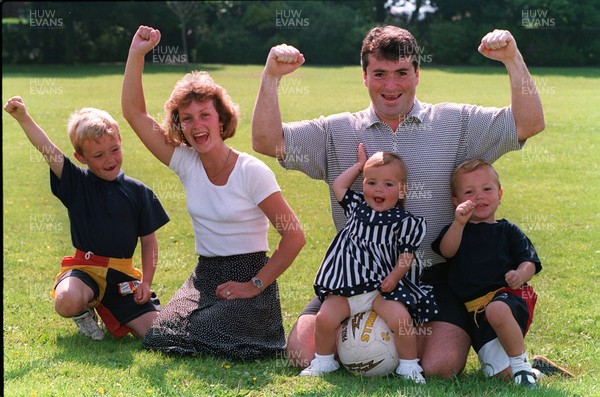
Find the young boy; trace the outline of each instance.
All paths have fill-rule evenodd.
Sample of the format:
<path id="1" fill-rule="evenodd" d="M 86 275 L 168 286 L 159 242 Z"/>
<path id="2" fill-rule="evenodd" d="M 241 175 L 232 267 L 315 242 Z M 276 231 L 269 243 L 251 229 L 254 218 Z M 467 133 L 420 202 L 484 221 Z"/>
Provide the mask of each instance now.
<path id="1" fill-rule="evenodd" d="M 483 160 L 476 159 L 463 162 L 454 170 L 451 181 L 452 201 L 456 207 L 454 223 L 445 227 L 432 245 L 433 249 L 449 260 L 449 285 L 464 302 L 468 311 L 473 313 L 475 323 L 471 336 L 473 346 L 478 355 L 484 372 L 490 377 L 505 367 L 498 364 L 500 348 L 504 350 L 508 356 L 515 383 L 531 387 L 537 386 L 524 346 L 524 337 L 530 325 L 537 296 L 531 287 L 526 284 L 541 270 L 541 263 L 531 242 L 517 226 L 503 219 L 495 220 L 495 214 L 503 194 L 498 175 L 491 165 Z"/>
<path id="2" fill-rule="evenodd" d="M 82 169 L 71 162 L 49 138 L 28 113 L 22 99 L 17 96 L 10 99 L 3 108 L 18 122 L 28 138 L 50 166 L 50 181 L 52 193 L 59 198 L 68 210 L 72 243 L 76 250 L 75 255 L 63 258 L 61 270 L 56 277 L 53 294 L 55 310 L 60 316 L 73 318 L 81 334 L 96 340 L 102 340 L 104 335 L 97 322 L 94 307 L 111 333 L 118 339 L 130 332 L 138 337 L 143 337 L 160 309 L 160 302 L 151 289 L 158 253 L 158 246 L 155 231 L 169 221 L 169 217 L 152 191 L 139 181 L 125 176 L 122 171 L 121 137 L 117 123 L 108 113 L 98 109 L 84 108 L 72 114 L 68 124 L 68 133 L 75 150 L 74 157 L 89 169 Z M 132 265 L 132 259 L 139 237 L 141 241 L 142 273 Z"/>

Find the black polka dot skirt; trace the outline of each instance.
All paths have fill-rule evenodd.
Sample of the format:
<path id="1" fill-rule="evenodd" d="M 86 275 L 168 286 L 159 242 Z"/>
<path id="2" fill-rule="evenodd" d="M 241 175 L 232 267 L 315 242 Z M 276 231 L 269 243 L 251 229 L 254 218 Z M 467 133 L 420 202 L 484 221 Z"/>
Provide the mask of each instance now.
<path id="1" fill-rule="evenodd" d="M 228 281 L 247 282 L 267 263 L 268 258 L 264 252 L 223 257 L 200 257 L 194 272 L 186 281 L 160 313 L 145 336 L 143 342 L 144 347 L 153 350 L 179 354 L 208 354 L 224 358 L 249 360 L 266 357 L 276 357 L 285 347 L 285 335 L 282 319 L 277 282 L 273 283 L 257 296 L 249 299 L 222 300 L 215 297 L 216 286 Z"/>

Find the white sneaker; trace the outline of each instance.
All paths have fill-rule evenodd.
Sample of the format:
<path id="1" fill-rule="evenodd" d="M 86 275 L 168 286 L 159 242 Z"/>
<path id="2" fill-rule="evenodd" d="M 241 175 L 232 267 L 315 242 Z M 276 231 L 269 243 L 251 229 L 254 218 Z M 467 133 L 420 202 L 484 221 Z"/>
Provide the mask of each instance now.
<path id="1" fill-rule="evenodd" d="M 532 368 L 532 372 L 536 380 L 539 380 L 546 377 L 548 376 L 536 368 Z"/>
<path id="2" fill-rule="evenodd" d="M 514 374 L 514 380 L 515 384 L 518 384 L 526 387 L 532 389 L 536 389 L 537 387 L 536 381 L 535 377 L 533 373 L 525 370 L 523 370 Z"/>
<path id="3" fill-rule="evenodd" d="M 333 372 L 339 368 L 339 363 L 334 360 L 321 360 L 316 358 L 311 361 L 309 366 L 300 372 L 299 376 L 321 376 L 325 373 Z"/>
<path id="4" fill-rule="evenodd" d="M 71 318 L 77 325 L 80 334 L 87 336 L 94 340 L 103 340 L 105 335 L 100 328 L 98 324 L 96 315 L 93 309 L 89 309 L 82 314 Z"/>
<path id="5" fill-rule="evenodd" d="M 422 374 L 422 369 L 419 365 L 411 366 L 403 366 L 399 365 L 396 370 L 396 374 L 397 374 L 403 378 L 410 380 L 418 384 L 426 384 L 426 381 Z"/>

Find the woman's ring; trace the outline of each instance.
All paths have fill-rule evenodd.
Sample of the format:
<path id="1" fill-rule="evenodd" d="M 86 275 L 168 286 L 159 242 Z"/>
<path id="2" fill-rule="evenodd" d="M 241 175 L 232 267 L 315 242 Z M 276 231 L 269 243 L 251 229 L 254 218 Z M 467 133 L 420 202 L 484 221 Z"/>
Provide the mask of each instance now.
<path id="1" fill-rule="evenodd" d="M 231 295 L 230 291 L 226 291 L 226 296 L 230 296 Z"/>

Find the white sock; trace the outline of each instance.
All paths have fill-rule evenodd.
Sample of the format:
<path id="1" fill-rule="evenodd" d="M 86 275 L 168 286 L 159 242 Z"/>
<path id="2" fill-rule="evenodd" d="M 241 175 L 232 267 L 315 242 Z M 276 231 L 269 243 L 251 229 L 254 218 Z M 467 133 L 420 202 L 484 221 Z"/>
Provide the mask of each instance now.
<path id="1" fill-rule="evenodd" d="M 408 366 L 419 366 L 419 360 L 418 358 L 416 359 L 409 360 L 401 359 L 400 358 L 399 363 Z"/>
<path id="2" fill-rule="evenodd" d="M 335 362 L 334 354 L 322 355 L 315 353 L 315 360 L 316 360 L 324 362 L 329 362 L 333 361 Z"/>
<path id="3" fill-rule="evenodd" d="M 399 364 L 397 368 L 397 373 L 400 374 L 405 374 L 409 373 L 414 369 L 418 370 L 418 372 L 423 372 L 422 368 L 419 364 L 419 359 L 417 358 L 418 359 L 409 360 L 399 359 Z"/>
<path id="4" fill-rule="evenodd" d="M 532 372 L 532 368 L 530 363 L 528 359 L 527 352 L 515 357 L 509 357 L 509 363 L 511 370 L 513 374 L 523 370 L 530 372 Z"/>

